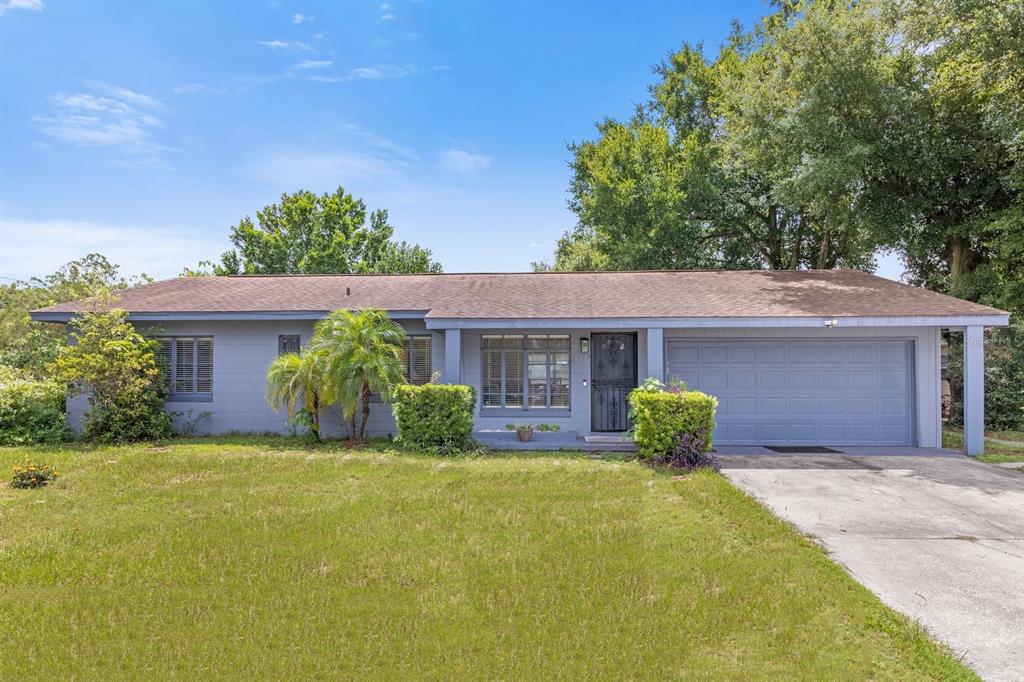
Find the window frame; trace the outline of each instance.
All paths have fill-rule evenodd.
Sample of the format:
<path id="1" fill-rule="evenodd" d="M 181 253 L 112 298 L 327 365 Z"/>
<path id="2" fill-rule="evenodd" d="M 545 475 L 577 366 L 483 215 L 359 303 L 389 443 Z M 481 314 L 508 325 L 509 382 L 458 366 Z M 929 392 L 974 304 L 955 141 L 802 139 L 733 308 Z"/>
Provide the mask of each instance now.
<path id="1" fill-rule="evenodd" d="M 572 334 L 482 334 L 480 340 L 480 416 L 509 416 L 519 413 L 532 413 L 538 416 L 557 418 L 571 416 L 572 406 Z M 529 353 L 543 353 L 545 357 L 545 406 L 530 406 Z M 555 353 L 566 353 L 568 361 L 566 365 L 568 374 L 566 378 L 567 396 L 567 407 L 551 407 L 553 370 L 555 364 L 554 357 Z M 501 405 L 485 405 L 486 354 L 490 352 L 500 352 L 500 385 L 499 396 Z M 507 375 L 505 370 L 508 354 L 518 354 L 521 371 L 521 390 L 519 394 L 522 404 L 506 405 L 508 394 L 506 385 Z M 564 339 L 568 341 L 565 349 L 554 349 L 549 346 L 538 348 L 530 348 L 530 339 L 553 339 Z M 487 339 L 504 339 L 519 338 L 518 348 L 506 348 L 503 343 L 499 348 L 487 348 L 485 343 Z"/>
<path id="2" fill-rule="evenodd" d="M 278 354 L 279 356 L 287 352 L 291 352 L 296 353 L 300 352 L 302 347 L 300 334 L 278 334 Z M 295 350 L 286 350 L 285 348 L 286 340 L 293 340 L 294 340 L 297 346 Z"/>
<path id="3" fill-rule="evenodd" d="M 152 338 L 159 342 L 166 340 L 169 346 L 167 373 L 164 380 L 164 385 L 167 391 L 166 402 L 213 402 L 213 371 L 214 337 L 210 335 L 165 335 Z M 178 340 L 190 340 L 192 344 L 192 354 L 191 391 L 176 391 L 177 374 Z M 199 344 L 201 340 L 210 342 L 210 391 L 198 391 L 199 381 Z"/>
<path id="4" fill-rule="evenodd" d="M 403 351 L 404 355 L 403 362 L 403 374 L 406 382 L 412 385 L 422 385 L 429 384 L 432 378 L 433 372 L 433 334 L 407 334 L 406 339 L 403 343 Z M 413 344 L 414 339 L 426 339 L 426 353 L 427 375 L 424 380 L 415 382 L 411 380 L 413 376 L 414 359 Z"/>

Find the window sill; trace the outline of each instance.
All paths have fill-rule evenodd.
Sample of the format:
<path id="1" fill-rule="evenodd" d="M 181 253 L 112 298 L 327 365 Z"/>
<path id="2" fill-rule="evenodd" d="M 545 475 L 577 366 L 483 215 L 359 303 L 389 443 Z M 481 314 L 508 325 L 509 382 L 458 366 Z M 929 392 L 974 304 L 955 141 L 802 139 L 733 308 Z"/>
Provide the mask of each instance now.
<path id="1" fill-rule="evenodd" d="M 565 419 L 570 418 L 572 413 L 570 409 L 555 408 L 536 408 L 528 409 L 514 407 L 510 408 L 481 408 L 479 411 L 479 417 L 490 417 L 529 418 L 544 419 L 548 418 L 553 419 Z"/>
<path id="2" fill-rule="evenodd" d="M 170 394 L 165 401 L 167 403 L 190 402 L 212 402 L 213 400 L 212 394 Z"/>

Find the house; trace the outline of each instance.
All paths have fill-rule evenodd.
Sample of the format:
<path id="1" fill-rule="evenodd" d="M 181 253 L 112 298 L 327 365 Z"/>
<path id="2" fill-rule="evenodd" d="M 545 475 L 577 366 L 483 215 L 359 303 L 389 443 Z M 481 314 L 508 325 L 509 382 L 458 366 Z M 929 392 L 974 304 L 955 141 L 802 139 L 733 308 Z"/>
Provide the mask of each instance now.
<path id="1" fill-rule="evenodd" d="M 408 331 L 407 373 L 411 382 L 426 382 L 436 370 L 445 382 L 470 384 L 477 390 L 477 428 L 500 429 L 507 423 L 557 423 L 564 430 L 587 434 L 624 431 L 628 425 L 626 394 L 646 377 L 677 378 L 720 399 L 715 444 L 833 445 L 937 447 L 941 445 L 940 338 L 942 329 L 964 330 L 966 441 L 969 453 L 981 452 L 983 432 L 983 329 L 1008 324 L 1008 313 L 853 270 L 822 271 L 671 271 L 580 273 L 251 276 L 177 278 L 122 291 L 118 304 L 139 328 L 160 338 L 171 369 L 169 411 L 211 413 L 198 427 L 203 432 L 288 431 L 287 417 L 270 409 L 264 399 L 266 368 L 277 354 L 307 344 L 315 322 L 332 309 L 383 308 Z M 65 303 L 31 312 L 36 321 L 65 322 L 84 309 L 82 303 Z M 395 429 L 388 405 L 373 406 L 369 431 L 383 435 Z M 74 424 L 87 406 L 80 397 L 68 405 Z M 324 416 L 326 433 L 341 433 L 340 419 Z"/>

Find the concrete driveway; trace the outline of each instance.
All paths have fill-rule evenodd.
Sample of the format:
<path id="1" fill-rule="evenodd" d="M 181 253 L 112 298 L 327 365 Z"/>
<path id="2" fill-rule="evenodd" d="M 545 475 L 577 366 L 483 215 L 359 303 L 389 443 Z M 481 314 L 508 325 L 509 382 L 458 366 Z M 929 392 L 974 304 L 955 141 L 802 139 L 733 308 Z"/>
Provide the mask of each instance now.
<path id="1" fill-rule="evenodd" d="M 962 456 L 728 455 L 720 457 L 725 475 L 739 487 L 822 544 L 832 557 L 891 607 L 919 621 L 936 638 L 945 642 L 986 680 L 1024 680 L 1024 472 L 979 463 Z"/>

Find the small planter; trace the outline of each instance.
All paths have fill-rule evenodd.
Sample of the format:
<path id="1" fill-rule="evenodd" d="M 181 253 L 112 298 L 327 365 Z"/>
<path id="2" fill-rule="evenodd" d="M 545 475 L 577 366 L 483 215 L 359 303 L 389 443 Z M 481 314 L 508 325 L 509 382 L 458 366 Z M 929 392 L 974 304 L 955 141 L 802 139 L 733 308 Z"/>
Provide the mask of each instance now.
<path id="1" fill-rule="evenodd" d="M 534 433 L 532 426 L 519 426 L 515 429 L 519 442 L 527 442 L 531 441 Z"/>

